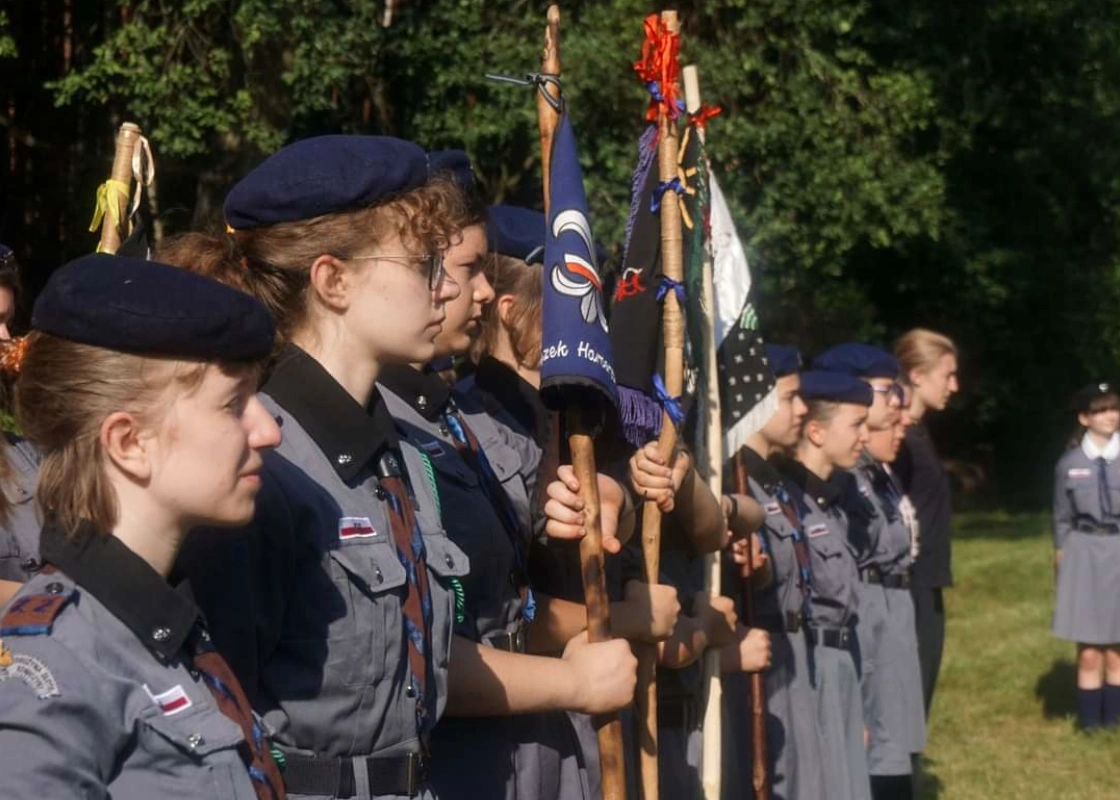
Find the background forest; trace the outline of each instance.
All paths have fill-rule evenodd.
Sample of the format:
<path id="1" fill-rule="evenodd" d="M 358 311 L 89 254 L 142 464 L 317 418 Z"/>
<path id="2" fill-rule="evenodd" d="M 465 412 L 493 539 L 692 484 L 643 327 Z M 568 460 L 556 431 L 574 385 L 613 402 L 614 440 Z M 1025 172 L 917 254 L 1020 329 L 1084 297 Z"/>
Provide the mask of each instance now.
<path id="1" fill-rule="evenodd" d="M 1049 503 L 1051 466 L 1069 432 L 1068 395 L 1087 381 L 1120 379 L 1120 6 L 1117 0 L 997 0 L 682 0 L 682 63 L 699 63 L 704 99 L 725 109 L 709 128 L 710 152 L 746 239 L 757 282 L 763 333 L 771 340 L 797 343 L 809 355 L 838 340 L 857 338 L 886 344 L 911 325 L 923 324 L 951 334 L 963 348 L 963 392 L 934 426 L 943 451 L 982 478 L 982 494 L 1023 507 Z M 157 219 L 163 232 L 220 223 L 221 201 L 228 187 L 266 154 L 297 137 L 337 131 L 394 134 L 436 148 L 463 146 L 470 154 L 489 198 L 539 206 L 535 105 L 527 91 L 485 80 L 485 72 L 518 75 L 537 69 L 546 3 L 523 0 L 398 0 L 390 26 L 384 27 L 384 0 L 0 0 L 0 240 L 16 249 L 34 290 L 53 267 L 96 244 L 87 229 L 96 187 L 107 175 L 116 125 L 129 118 L 150 137 L 158 166 Z M 648 97 L 633 74 L 649 2 L 565 2 L 562 43 L 566 90 L 575 120 L 597 235 L 607 245 L 619 243 L 628 203 L 629 175 Z"/>

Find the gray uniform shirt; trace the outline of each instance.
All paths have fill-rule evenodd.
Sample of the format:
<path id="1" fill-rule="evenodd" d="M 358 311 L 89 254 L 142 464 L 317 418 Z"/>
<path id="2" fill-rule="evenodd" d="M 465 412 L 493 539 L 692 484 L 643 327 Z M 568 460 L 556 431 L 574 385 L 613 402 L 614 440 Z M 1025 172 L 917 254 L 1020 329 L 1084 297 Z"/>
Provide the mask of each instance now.
<path id="1" fill-rule="evenodd" d="M 184 552 L 179 562 L 194 584 L 217 645 L 238 674 L 251 701 L 272 728 L 280 745 L 303 754 L 338 757 L 397 756 L 425 749 L 427 736 L 445 706 L 454 605 L 453 581 L 469 572 L 468 558 L 444 533 L 425 473 L 425 459 L 415 447 L 397 441 L 391 418 L 376 394 L 367 412 L 313 359 L 294 346 L 286 348 L 260 398 L 280 422 L 284 441 L 275 453 L 267 453 L 254 524 L 240 533 L 211 531 Z M 387 498 L 377 479 L 378 462 L 387 453 L 396 453 L 410 487 L 426 553 L 432 611 L 426 697 L 421 699 L 409 675 L 402 606 L 408 580 L 391 533 Z"/>
<path id="2" fill-rule="evenodd" d="M 41 516 L 34 501 L 35 484 L 37 480 L 40 456 L 37 450 L 25 440 L 9 441 L 6 453 L 13 470 L 13 481 L 2 489 L 9 505 L 7 516 L 0 525 L 0 579 L 18 582 L 24 582 L 34 575 L 39 563 L 39 552 L 38 543 L 41 524 Z"/>
<path id="3" fill-rule="evenodd" d="M 1061 549 L 1070 532 L 1081 526 L 1095 527 L 1120 524 L 1120 458 L 1104 463 L 1113 513 L 1109 515 L 1103 506 L 1101 485 L 1098 464 L 1079 446 L 1070 449 L 1060 458 L 1055 469 L 1053 509 L 1053 534 L 1055 548 Z"/>
<path id="4" fill-rule="evenodd" d="M 856 561 L 846 543 L 848 531 L 848 519 L 842 508 L 842 494 L 836 486 L 819 478 L 796 461 L 783 460 L 780 467 L 790 489 L 791 498 L 801 520 L 809 550 L 813 581 L 811 603 L 814 625 L 825 628 L 838 628 L 847 626 L 852 621 L 858 606 L 857 586 L 859 579 Z"/>
<path id="5" fill-rule="evenodd" d="M 80 545 L 63 542 L 64 533 L 49 526 L 43 530 L 44 554 L 64 570 L 40 574 L 29 580 L 8 606 L 0 628 L 0 747 L 0 796 L 18 798 L 113 798 L 117 800 L 176 800 L 181 798 L 255 800 L 257 796 L 237 747 L 244 741 L 240 727 L 220 712 L 210 691 L 190 664 L 186 641 L 201 619 L 188 591 L 174 590 L 151 568 L 116 539 L 91 531 Z"/>
<path id="6" fill-rule="evenodd" d="M 800 584 L 800 572 L 793 541 L 793 526 L 779 504 L 777 493 L 782 478 L 777 470 L 754 451 L 748 449 L 745 454 L 750 494 L 763 508 L 765 515 L 763 527 L 760 532 L 771 566 L 773 584 L 757 593 L 756 607 L 757 623 L 779 631 L 787 611 L 795 614 L 802 612 L 803 602 Z"/>

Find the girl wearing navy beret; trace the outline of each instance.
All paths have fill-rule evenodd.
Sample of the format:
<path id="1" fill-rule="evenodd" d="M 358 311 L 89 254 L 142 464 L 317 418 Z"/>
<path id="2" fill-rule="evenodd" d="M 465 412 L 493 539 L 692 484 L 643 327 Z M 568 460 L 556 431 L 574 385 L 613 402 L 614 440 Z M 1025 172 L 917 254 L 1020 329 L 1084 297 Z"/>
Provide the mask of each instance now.
<path id="1" fill-rule="evenodd" d="M 1054 480 L 1053 522 L 1057 577 L 1053 630 L 1057 637 L 1078 643 L 1077 672 L 1079 723 L 1087 731 L 1102 725 L 1115 726 L 1120 719 L 1120 606 L 1115 589 L 1120 579 L 1120 418 L 1120 394 L 1108 383 L 1087 386 L 1074 397 L 1073 408 L 1079 425 L 1072 445 L 1057 463 Z"/>
<path id="2" fill-rule="evenodd" d="M 254 392 L 263 363 L 273 344 L 274 328 L 266 310 L 252 298 L 210 280 L 165 265 L 96 254 L 57 270 L 38 300 L 15 394 L 16 418 L 43 456 L 37 495 L 46 519 L 39 541 L 42 566 L 5 608 L 0 623 L 0 759 L 5 793 L 12 797 L 183 798 L 284 798 L 284 789 L 261 723 L 227 664 L 215 651 L 204 619 L 187 586 L 170 576 L 180 547 L 199 526 L 217 526 L 222 536 L 253 517 L 265 452 L 278 445 L 281 432 Z"/>

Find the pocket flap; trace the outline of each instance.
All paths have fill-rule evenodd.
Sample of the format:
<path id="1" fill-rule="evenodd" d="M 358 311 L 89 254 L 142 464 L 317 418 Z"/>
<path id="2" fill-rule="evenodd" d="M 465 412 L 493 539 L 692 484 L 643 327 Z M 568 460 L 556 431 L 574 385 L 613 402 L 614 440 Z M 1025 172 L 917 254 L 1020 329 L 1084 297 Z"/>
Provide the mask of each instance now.
<path id="1" fill-rule="evenodd" d="M 224 715 L 214 706 L 198 704 L 180 713 L 167 715 L 154 708 L 153 714 L 142 721 L 162 737 L 184 752 L 201 757 L 220 750 L 234 748 L 245 740 L 239 725 Z"/>
<path id="2" fill-rule="evenodd" d="M 465 553 L 445 535 L 424 536 L 428 567 L 432 572 L 441 577 L 460 577 L 470 572 L 470 565 L 469 560 Z"/>
<path id="3" fill-rule="evenodd" d="M 375 594 L 402 586 L 406 580 L 406 572 L 396 552 L 395 544 L 388 539 L 388 533 L 382 533 L 377 538 L 351 542 L 340 548 L 330 551 L 330 558 L 338 564 L 361 590 L 368 594 Z"/>

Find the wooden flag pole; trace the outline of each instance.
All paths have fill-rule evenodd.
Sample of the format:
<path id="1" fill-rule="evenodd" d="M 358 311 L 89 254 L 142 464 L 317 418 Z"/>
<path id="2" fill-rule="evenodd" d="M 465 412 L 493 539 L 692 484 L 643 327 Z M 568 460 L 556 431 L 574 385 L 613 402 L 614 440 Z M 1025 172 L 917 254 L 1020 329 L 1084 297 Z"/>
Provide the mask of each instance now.
<path id="1" fill-rule="evenodd" d="M 566 411 L 568 439 L 574 473 L 578 481 L 585 512 L 585 535 L 580 543 L 581 568 L 587 611 L 587 625 L 589 640 L 595 642 L 609 640 L 611 635 L 602 539 L 597 471 L 593 434 L 594 427 L 593 411 L 572 404 Z M 600 761 L 602 800 L 626 800 L 626 790 L 622 727 L 618 712 L 596 718 Z M 538 95 L 538 117 L 541 146 L 545 212 L 547 217 L 551 203 L 550 168 L 553 137 L 559 120 L 559 114 L 543 95 Z M 541 75 L 560 77 L 561 71 L 559 48 L 560 11 L 557 5 L 548 8 L 543 57 Z M 540 88 L 556 100 L 560 99 L 559 87 L 547 82 Z"/>
<path id="2" fill-rule="evenodd" d="M 707 340 L 704 354 L 708 396 L 705 403 L 709 415 L 705 429 L 705 448 L 708 461 L 705 471 L 710 489 L 716 497 L 722 496 L 722 442 L 716 346 L 714 339 L 714 299 L 710 250 L 706 250 L 702 272 L 702 287 L 701 306 L 708 318 L 708 324 L 704 326 Z M 701 775 L 704 796 L 712 800 L 719 800 L 722 783 L 722 688 L 719 653 L 709 651 L 704 658 L 705 698 Z M 687 65 L 682 71 L 686 108 L 689 114 L 696 114 L 702 106 L 696 65 Z M 704 590 L 713 597 L 721 594 L 722 553 L 718 552 L 705 556 Z M 705 135 L 703 128 L 698 127 L 696 133 L 702 140 Z"/>
<path id="3" fill-rule="evenodd" d="M 644 645 L 639 650 L 639 685 L 637 694 L 642 787 L 644 800 L 659 800 L 659 784 L 656 673 L 657 645 Z M 683 310 L 676 293 L 671 291 L 664 296 L 662 311 L 662 337 L 665 350 L 665 387 L 670 397 L 679 397 L 684 391 L 684 323 Z M 659 213 L 662 269 L 664 276 L 680 283 L 684 283 L 682 220 L 678 194 L 667 190 L 661 198 Z M 659 583 L 662 513 L 655 501 L 645 501 L 642 513 L 642 544 L 646 581 L 651 584 Z M 665 183 L 679 176 L 679 134 L 676 121 L 668 111 L 665 103 L 660 103 L 658 115 L 659 137 L 658 165 L 659 181 Z M 677 441 L 676 426 L 667 411 L 663 411 L 658 448 L 666 464 L 670 464 Z M 666 10 L 661 13 L 661 22 L 671 35 L 679 33 L 679 19 L 676 11 Z"/>
<path id="4" fill-rule="evenodd" d="M 765 692 L 762 672 L 752 672 L 750 676 L 750 704 L 752 740 L 752 784 L 756 800 L 770 800 L 770 791 L 768 779 L 768 748 L 765 713 Z M 749 553 L 743 572 L 742 588 L 745 624 L 751 626 L 754 620 L 752 558 Z M 734 455 L 735 491 L 739 494 L 749 495 L 748 475 L 743 451 L 741 450 Z"/>
<path id="5" fill-rule="evenodd" d="M 112 208 L 106 207 L 102 209 L 104 213 L 101 224 L 99 252 L 114 253 L 119 249 L 122 239 L 122 233 L 127 236 L 127 231 L 121 231 L 128 226 L 128 208 L 131 182 L 133 174 L 132 162 L 134 148 L 141 135 L 141 130 L 137 124 L 126 122 L 120 126 L 116 140 L 114 159 L 109 181 L 99 189 L 99 205 L 103 203 L 112 204 Z M 123 184 L 123 192 L 119 187 Z"/>

